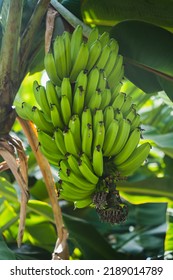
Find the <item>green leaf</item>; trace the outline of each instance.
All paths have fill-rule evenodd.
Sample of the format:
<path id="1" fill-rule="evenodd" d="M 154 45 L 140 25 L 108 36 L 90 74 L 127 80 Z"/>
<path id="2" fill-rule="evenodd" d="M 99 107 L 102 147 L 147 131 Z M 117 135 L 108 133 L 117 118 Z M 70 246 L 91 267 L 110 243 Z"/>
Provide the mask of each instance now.
<path id="1" fill-rule="evenodd" d="M 72 216 L 65 214 L 63 214 L 63 218 L 66 226 L 70 233 L 70 238 L 75 241 L 75 242 L 84 255 L 84 259 L 122 259 L 124 258 L 123 254 L 114 251 L 109 244 L 97 230 L 96 228 L 85 220 L 83 219 L 76 218 Z"/>
<path id="2" fill-rule="evenodd" d="M 165 243 L 165 251 L 169 251 L 167 252 L 172 251 L 173 253 L 173 233 L 172 235 L 173 231 L 173 202 L 170 202 L 168 205 L 168 214 L 167 218 L 168 222 L 168 229 L 166 234 Z"/>
<path id="3" fill-rule="evenodd" d="M 2 237 L 1 232 L 0 234 L 0 260 L 16 260 L 15 252 L 14 254 L 13 251 L 9 249 Z"/>
<path id="4" fill-rule="evenodd" d="M 81 0 L 64 0 L 60 3 L 65 7 L 78 18 L 81 19 L 82 19 L 81 8 Z"/>
<path id="5" fill-rule="evenodd" d="M 5 178 L 1 177 L 0 178 L 0 196 L 2 196 L 6 198 L 7 200 L 16 202 L 18 201 L 17 196 L 17 194 L 15 190 L 12 186 Z"/>
<path id="6" fill-rule="evenodd" d="M 153 176 L 153 177 L 140 180 L 132 181 L 134 180 L 118 183 L 117 190 L 118 188 L 121 192 L 122 196 L 126 199 L 131 203 L 138 204 L 149 202 L 168 202 L 172 201 L 173 197 L 173 190 L 172 177 L 170 177 L 158 178 Z"/>
<path id="7" fill-rule="evenodd" d="M 125 70 L 125 76 L 135 84 L 143 90 L 148 93 L 152 93 L 154 91 L 159 91 L 164 90 L 171 99 L 173 99 L 173 70 L 172 66 L 173 62 L 173 35 L 168 31 L 158 26 L 141 21 L 129 20 L 122 22 L 112 28 L 111 33 L 111 37 L 116 38 L 119 44 L 120 48 L 120 53 L 124 56 Z"/>
<path id="8" fill-rule="evenodd" d="M 122 21 L 128 19 L 142 20 L 159 25 L 163 26 L 167 28 L 169 27 L 173 27 L 172 15 L 173 11 L 173 2 L 170 0 L 144 1 L 146 0 L 137 1 L 139 0 L 107 0 L 105 3 L 105 0 L 82 0 L 82 13 L 84 21 L 89 24 L 103 25 L 108 26 L 114 26 L 117 22 Z M 68 2 L 73 2 L 72 0 Z"/>
<path id="9" fill-rule="evenodd" d="M 150 133 L 146 131 L 144 134 L 144 137 L 148 139 L 149 140 L 150 140 L 161 150 L 167 155 L 169 155 L 172 159 L 173 157 L 173 133 L 161 134 L 162 135 L 150 134 Z"/>

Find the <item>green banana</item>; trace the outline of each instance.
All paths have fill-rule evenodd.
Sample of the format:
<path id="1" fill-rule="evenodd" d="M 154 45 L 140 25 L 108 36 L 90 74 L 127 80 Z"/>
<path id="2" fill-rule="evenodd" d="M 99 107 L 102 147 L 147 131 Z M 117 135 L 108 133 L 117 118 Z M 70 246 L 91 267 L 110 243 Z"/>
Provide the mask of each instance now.
<path id="1" fill-rule="evenodd" d="M 97 38 L 97 41 L 96 39 L 90 47 L 89 50 L 89 54 L 88 61 L 86 67 L 86 68 L 88 71 L 92 70 L 96 63 L 101 53 L 102 47 L 100 42 Z"/>
<path id="2" fill-rule="evenodd" d="M 78 163 L 79 161 L 74 155 L 70 154 L 67 156 L 67 161 L 71 170 L 78 176 L 81 176 L 81 173 L 79 169 L 79 165 Z"/>
<path id="3" fill-rule="evenodd" d="M 44 113 L 48 120 L 49 119 L 50 121 L 50 108 L 47 98 L 47 96 L 45 88 L 43 86 L 39 85 L 37 81 L 34 81 L 33 84 L 33 88 L 34 96 L 37 102 L 41 109 Z"/>
<path id="4" fill-rule="evenodd" d="M 131 108 L 132 104 L 132 100 L 133 100 L 131 96 L 127 95 L 125 96 L 125 100 L 121 108 L 121 110 L 124 116 L 127 112 L 128 115 L 128 113 Z"/>
<path id="5" fill-rule="evenodd" d="M 114 117 L 114 108 L 111 106 L 107 106 L 104 111 L 103 116 L 104 114 L 104 121 L 106 131 L 107 129 L 108 128 L 110 123 L 113 121 Z"/>
<path id="6" fill-rule="evenodd" d="M 123 118 L 123 114 L 121 110 L 119 109 L 115 109 L 114 114 L 114 118 L 118 121 L 122 120 Z"/>
<path id="7" fill-rule="evenodd" d="M 85 94 L 84 90 L 79 87 L 78 87 L 75 92 L 73 98 L 72 113 L 75 114 L 81 115 L 82 112 L 84 108 Z"/>
<path id="8" fill-rule="evenodd" d="M 118 76 L 113 77 L 112 75 L 112 82 L 110 78 L 109 80 L 109 86 L 113 86 L 112 87 L 114 91 L 114 87 L 115 89 L 120 82 L 121 84 L 124 77 L 124 66 L 123 64 L 118 74 L 116 75 Z"/>
<path id="9" fill-rule="evenodd" d="M 111 95 L 111 100 L 110 104 L 112 104 L 117 96 L 119 95 L 119 92 L 121 92 L 122 84 L 123 83 L 119 83 L 113 88 L 115 89 L 111 89 L 112 97 Z"/>
<path id="10" fill-rule="evenodd" d="M 46 133 L 40 130 L 37 131 L 38 137 L 38 139 L 42 147 L 43 147 L 50 153 L 54 154 L 58 153 L 56 154 L 61 154 L 61 153 L 56 144 L 54 137 L 53 137 Z"/>
<path id="11" fill-rule="evenodd" d="M 76 208 L 84 208 L 88 206 L 92 203 L 92 198 L 89 197 L 83 200 L 79 200 L 74 202 L 75 209 Z"/>
<path id="12" fill-rule="evenodd" d="M 54 128 L 53 124 L 47 121 L 43 112 L 39 110 L 36 106 L 33 106 L 32 110 L 33 112 L 33 121 L 34 123 L 37 127 L 38 128 L 43 131 L 49 134 L 53 135 Z"/>
<path id="13" fill-rule="evenodd" d="M 100 43 L 101 41 L 102 48 L 104 48 L 107 43 L 109 43 L 110 38 L 109 33 L 105 31 L 105 32 L 102 33 L 99 37 Z"/>
<path id="14" fill-rule="evenodd" d="M 78 201 L 88 198 L 92 193 L 94 191 L 86 191 L 82 189 L 82 190 L 77 187 L 78 186 L 71 184 L 73 183 L 67 182 L 66 182 L 62 180 L 61 184 L 60 195 L 59 199 L 65 199 L 65 200 L 73 202 L 77 200 Z"/>
<path id="15" fill-rule="evenodd" d="M 81 127 L 79 115 L 76 114 L 72 116 L 69 122 L 69 129 L 70 129 L 72 133 L 76 143 L 79 149 L 81 150 Z"/>
<path id="16" fill-rule="evenodd" d="M 71 34 L 69 32 L 65 31 L 63 33 L 63 39 L 65 51 L 66 63 L 66 70 L 67 76 L 69 76 L 71 71 L 72 62 L 71 57 Z"/>
<path id="17" fill-rule="evenodd" d="M 97 86 L 99 81 L 100 73 L 98 69 L 97 68 L 93 68 L 90 72 L 88 76 L 88 80 L 87 85 L 86 92 L 85 105 L 87 106 L 88 102 L 89 104 L 90 99 L 96 91 L 97 90 Z"/>
<path id="18" fill-rule="evenodd" d="M 109 57 L 105 66 L 104 69 L 105 72 L 107 77 L 109 76 L 113 69 L 115 65 L 118 53 L 118 49 L 117 49 L 110 51 Z"/>
<path id="19" fill-rule="evenodd" d="M 66 155 L 67 153 L 66 147 L 65 146 L 63 133 L 61 129 L 57 128 L 56 129 L 54 132 L 54 134 L 55 142 L 58 148 L 63 155 Z"/>
<path id="20" fill-rule="evenodd" d="M 117 96 L 112 104 L 112 106 L 116 111 L 118 108 L 120 111 L 124 103 L 125 99 L 125 94 L 121 92 L 117 95 Z"/>
<path id="21" fill-rule="evenodd" d="M 84 152 L 90 159 L 92 155 L 91 154 L 92 148 L 93 134 L 92 125 L 88 123 L 86 127 L 85 127 L 83 132 L 82 135 L 82 152 Z"/>
<path id="22" fill-rule="evenodd" d="M 131 109 L 127 115 L 124 117 L 127 119 L 132 123 L 136 116 L 136 111 L 132 106 Z"/>
<path id="23" fill-rule="evenodd" d="M 62 117 L 60 111 L 59 112 L 56 106 L 57 105 L 51 104 L 51 105 L 50 108 L 51 106 L 50 112 L 51 116 L 51 120 L 55 128 L 57 127 L 63 130 L 65 126 L 64 121 L 63 123 Z"/>
<path id="24" fill-rule="evenodd" d="M 46 149 L 46 148 L 41 145 L 40 148 L 39 146 L 41 152 L 47 159 L 50 163 L 54 165 L 59 166 L 59 162 L 63 159 L 63 155 L 61 154 L 54 153 L 56 154 L 54 154 L 50 153 L 50 151 Z"/>
<path id="25" fill-rule="evenodd" d="M 109 156 L 111 153 L 112 148 L 116 139 L 118 133 L 119 127 L 118 121 L 113 119 L 109 124 L 107 129 L 105 133 L 105 138 L 103 146 L 103 155 L 105 156 Z"/>
<path id="26" fill-rule="evenodd" d="M 100 70 L 99 81 L 98 82 L 97 89 L 102 92 L 106 89 L 107 85 L 107 79 L 106 79 L 104 71 Z"/>
<path id="27" fill-rule="evenodd" d="M 73 172 L 69 169 L 65 163 L 66 162 L 62 160 L 60 163 L 61 170 L 60 168 L 59 175 L 60 177 L 63 181 L 72 183 L 73 184 L 78 187 L 78 188 L 87 192 L 88 191 L 93 191 L 95 189 L 95 185 L 91 183 L 83 177 L 82 176 L 78 176 Z"/>
<path id="28" fill-rule="evenodd" d="M 111 49 L 110 51 L 110 47 L 109 45 L 105 45 L 102 49 L 100 56 L 97 61 L 96 63 L 96 67 L 101 70 L 104 70 L 106 64 L 108 60 L 110 53 Z"/>
<path id="29" fill-rule="evenodd" d="M 116 50 L 118 55 L 119 47 L 118 43 L 114 38 L 110 38 L 109 43 L 108 43 L 111 49 L 111 51 Z"/>
<path id="30" fill-rule="evenodd" d="M 61 81 L 64 77 L 68 76 L 67 75 L 66 62 L 65 47 L 62 36 L 57 36 L 53 44 L 53 50 L 55 63 L 57 74 Z"/>
<path id="31" fill-rule="evenodd" d="M 144 143 L 137 147 L 126 161 L 121 164 L 116 166 L 117 170 L 124 176 L 128 176 L 134 173 L 141 165 L 146 159 L 148 157 L 151 147 L 149 143 L 147 142 L 148 143 Z"/>
<path id="32" fill-rule="evenodd" d="M 113 161 L 116 164 L 114 165 L 118 165 L 126 161 L 136 148 L 139 143 L 141 135 L 141 133 L 140 129 L 136 128 L 136 129 L 132 131 L 124 147 L 115 157 Z"/>
<path id="33" fill-rule="evenodd" d="M 108 83 L 110 88 L 113 88 L 118 84 L 117 81 L 115 83 L 115 79 L 118 79 L 115 77 L 119 77 L 119 75 L 121 71 L 123 63 L 123 57 L 120 55 L 119 54 L 116 60 L 115 64 L 112 71 L 111 72 L 107 77 Z"/>
<path id="34" fill-rule="evenodd" d="M 133 130 L 135 128 L 140 126 L 141 122 L 140 116 L 141 115 L 137 114 L 136 115 L 132 122 L 131 123 L 131 130 Z"/>
<path id="35" fill-rule="evenodd" d="M 82 152 L 80 155 L 80 160 L 84 161 L 88 166 L 92 171 L 92 165 L 90 160 L 86 154 Z"/>
<path id="36" fill-rule="evenodd" d="M 19 116 L 24 119 L 27 120 L 29 120 L 33 122 L 34 118 L 32 109 L 34 107 L 29 104 L 25 102 L 22 102 L 22 104 L 16 106 L 15 109 L 18 115 Z"/>
<path id="37" fill-rule="evenodd" d="M 61 105 L 61 111 L 63 122 L 66 124 L 64 125 L 68 125 L 71 115 L 71 108 L 69 100 L 67 96 L 66 95 L 62 95 L 61 98 L 60 107 Z"/>
<path id="38" fill-rule="evenodd" d="M 120 120 L 119 124 L 119 128 L 117 136 L 114 143 L 112 147 L 112 149 L 110 153 L 110 156 L 114 156 L 118 154 L 123 148 L 126 143 L 127 140 L 129 136 L 131 126 L 129 121 L 125 119 L 121 119 L 123 120 Z"/>
<path id="39" fill-rule="evenodd" d="M 96 133 L 96 131 L 98 123 L 103 122 L 104 119 L 103 112 L 101 109 L 96 109 L 93 113 L 93 132 Z"/>
<path id="40" fill-rule="evenodd" d="M 95 28 L 92 28 L 91 32 L 89 34 L 87 42 L 88 47 L 90 48 L 93 44 L 98 38 L 99 36 L 99 32 L 97 27 L 93 27 Z"/>
<path id="41" fill-rule="evenodd" d="M 87 82 L 88 79 L 87 74 L 88 73 L 84 70 L 82 70 L 77 77 L 75 84 L 74 91 L 75 92 L 78 87 L 79 89 L 84 91 L 85 93 L 86 89 L 88 80 Z"/>
<path id="42" fill-rule="evenodd" d="M 102 110 L 106 107 L 110 105 L 111 99 L 111 90 L 109 88 L 105 88 L 105 90 L 101 93 L 101 97 L 102 101 L 101 99 L 100 109 L 102 109 Z"/>
<path id="43" fill-rule="evenodd" d="M 71 74 L 70 73 L 70 78 L 71 82 L 75 82 L 77 77 L 82 70 L 86 69 L 88 59 L 89 55 L 89 52 L 87 44 L 83 43 L 82 43 L 79 50 L 77 57 L 72 67 Z"/>
<path id="44" fill-rule="evenodd" d="M 103 155 L 102 150 L 100 146 L 101 145 L 96 145 L 98 146 L 95 146 L 93 153 L 93 169 L 95 174 L 99 177 L 101 177 L 103 174 Z"/>
<path id="45" fill-rule="evenodd" d="M 101 102 L 102 98 L 101 100 L 102 96 L 101 98 L 101 92 L 98 90 L 96 90 L 92 95 L 87 105 L 91 110 L 92 111 L 98 109 L 99 109 Z"/>
<path id="46" fill-rule="evenodd" d="M 79 168 L 84 178 L 92 184 L 95 185 L 97 184 L 99 179 L 93 172 L 94 171 L 90 169 L 86 163 L 80 160 L 79 163 Z"/>
<path id="47" fill-rule="evenodd" d="M 55 87 L 51 81 L 49 79 L 46 83 L 46 91 L 47 99 L 50 107 L 51 104 L 54 104 L 57 108 L 60 113 L 61 108 L 60 110 L 60 98 L 59 98 Z"/>
<path id="48" fill-rule="evenodd" d="M 102 149 L 105 137 L 105 129 L 104 122 L 100 122 L 98 123 L 97 124 L 96 129 L 95 129 L 93 137 L 93 147 L 96 148 L 94 147 L 99 145 Z"/>
<path id="49" fill-rule="evenodd" d="M 90 108 L 84 108 L 84 109 L 81 115 L 81 133 L 83 136 L 84 131 L 88 124 L 91 124 L 92 126 L 92 116 Z"/>
<path id="50" fill-rule="evenodd" d="M 45 69 L 47 73 L 48 77 L 49 77 L 53 84 L 60 86 L 61 84 L 61 80 L 58 76 L 56 68 L 53 54 L 50 52 L 46 54 L 44 58 L 44 63 Z"/>
<path id="51" fill-rule="evenodd" d="M 80 151 L 78 147 L 76 141 L 75 143 L 75 139 L 70 129 L 66 129 L 63 134 L 64 135 L 64 139 L 65 147 L 67 152 L 74 155 L 74 156 L 78 156 Z"/>
<path id="52" fill-rule="evenodd" d="M 77 58 L 83 39 L 83 29 L 81 25 L 78 25 L 75 29 L 73 33 L 72 32 L 71 41 L 71 58 L 72 64 L 73 66 Z"/>
<path id="53" fill-rule="evenodd" d="M 73 99 L 72 94 L 72 90 L 71 86 L 70 79 L 66 77 L 64 77 L 62 81 L 61 88 L 61 96 L 66 95 L 69 101 L 70 105 L 71 107 L 72 105 L 72 97 Z"/>

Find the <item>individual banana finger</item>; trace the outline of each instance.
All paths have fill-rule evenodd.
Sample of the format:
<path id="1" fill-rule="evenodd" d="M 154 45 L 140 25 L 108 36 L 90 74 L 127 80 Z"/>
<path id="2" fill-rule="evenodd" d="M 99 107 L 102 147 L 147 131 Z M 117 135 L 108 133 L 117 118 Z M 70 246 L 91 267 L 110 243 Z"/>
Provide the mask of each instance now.
<path id="1" fill-rule="evenodd" d="M 70 80 L 68 77 L 64 77 L 62 81 L 61 88 L 61 96 L 66 95 L 69 101 L 71 107 L 72 105 L 72 90 Z"/>
<path id="2" fill-rule="evenodd" d="M 57 105 L 51 104 L 50 111 L 51 116 L 51 120 L 55 128 L 56 127 L 57 127 L 63 130 L 65 126 L 65 125 L 62 119 L 61 113 L 56 106 Z"/>
<path id="3" fill-rule="evenodd" d="M 95 174 L 99 177 L 101 177 L 103 174 L 103 155 L 102 150 L 100 145 L 96 145 L 98 146 L 95 146 L 93 153 L 93 169 Z"/>
<path id="4" fill-rule="evenodd" d="M 109 125 L 105 133 L 105 138 L 103 146 L 103 154 L 104 156 L 108 156 L 112 153 L 111 152 L 113 146 L 118 133 L 119 127 L 118 121 L 116 120 L 112 120 Z"/>
<path id="5" fill-rule="evenodd" d="M 46 82 L 46 91 L 47 99 L 50 107 L 52 103 L 53 104 L 54 104 L 60 113 L 60 98 L 57 93 L 57 91 L 53 83 L 49 80 Z"/>
<path id="6" fill-rule="evenodd" d="M 87 64 L 89 56 L 89 52 L 87 44 L 83 43 L 82 43 L 79 50 L 77 57 L 72 67 L 72 69 L 70 75 L 70 80 L 71 82 L 75 82 L 77 77 L 82 70 L 86 69 Z"/>
<path id="7" fill-rule="evenodd" d="M 91 124 L 87 124 L 87 125 L 83 131 L 82 136 L 82 152 L 84 152 L 90 159 L 92 155 L 92 149 L 93 133 L 92 126 Z"/>
<path id="8" fill-rule="evenodd" d="M 79 115 L 76 114 L 72 116 L 69 122 L 69 129 L 70 129 L 72 133 L 76 143 L 79 149 L 81 150 L 81 125 Z"/>
<path id="9" fill-rule="evenodd" d="M 61 98 L 60 107 L 61 105 L 61 113 L 63 121 L 66 124 L 64 125 L 68 125 L 71 115 L 71 108 L 69 100 L 67 96 L 66 95 L 62 95 Z"/>
<path id="10" fill-rule="evenodd" d="M 151 147 L 149 143 L 147 142 L 142 144 L 135 149 L 131 155 L 126 161 L 121 164 L 116 166 L 117 170 L 124 176 L 128 176 L 134 173 L 141 165 L 146 159 L 148 157 Z"/>
<path id="11" fill-rule="evenodd" d="M 67 151 L 65 146 L 63 132 L 62 133 L 61 129 L 57 128 L 56 129 L 54 132 L 54 136 L 56 144 L 58 148 L 63 155 L 66 155 Z"/>
<path id="12" fill-rule="evenodd" d="M 136 129 L 132 131 L 124 147 L 120 152 L 120 153 L 116 155 L 113 161 L 116 164 L 114 165 L 118 165 L 126 161 L 136 148 L 139 143 L 141 135 L 141 132 L 139 128 L 136 128 Z"/>
<path id="13" fill-rule="evenodd" d="M 80 151 L 78 147 L 76 141 L 75 143 L 75 139 L 70 129 L 66 129 L 63 134 L 64 135 L 64 139 L 65 147 L 67 152 L 74 155 L 74 156 L 78 156 Z"/>
<path id="14" fill-rule="evenodd" d="M 117 136 L 111 150 L 110 155 L 111 156 L 116 156 L 123 148 L 126 143 L 129 136 L 131 126 L 129 121 L 125 119 L 122 119 L 119 123 L 119 128 Z"/>
<path id="15" fill-rule="evenodd" d="M 80 160 L 79 163 L 79 168 L 81 172 L 85 179 L 91 183 L 91 184 L 95 185 L 97 184 L 99 179 L 88 166 L 86 163 Z"/>
<path id="16" fill-rule="evenodd" d="M 75 209 L 76 208 L 84 208 L 88 206 L 92 203 L 92 198 L 91 197 L 87 197 L 89 198 L 85 198 L 84 200 L 79 200 L 74 202 Z"/>
<path id="17" fill-rule="evenodd" d="M 91 46 L 89 48 L 89 54 L 88 61 L 86 67 L 86 68 L 88 71 L 92 70 L 92 69 L 95 65 L 101 53 L 102 47 L 100 41 L 101 40 L 95 40 Z"/>
<path id="18" fill-rule="evenodd" d="M 93 27 L 95 28 L 92 28 L 90 33 L 89 34 L 87 42 L 88 47 L 90 48 L 94 42 L 98 39 L 99 35 L 99 32 L 97 27 Z"/>
<path id="19" fill-rule="evenodd" d="M 61 80 L 58 75 L 57 72 L 55 64 L 55 62 L 53 54 L 50 52 L 49 52 L 45 55 L 44 59 L 44 63 L 45 69 L 47 73 L 48 76 L 53 83 L 54 84 L 60 86 L 61 84 Z"/>

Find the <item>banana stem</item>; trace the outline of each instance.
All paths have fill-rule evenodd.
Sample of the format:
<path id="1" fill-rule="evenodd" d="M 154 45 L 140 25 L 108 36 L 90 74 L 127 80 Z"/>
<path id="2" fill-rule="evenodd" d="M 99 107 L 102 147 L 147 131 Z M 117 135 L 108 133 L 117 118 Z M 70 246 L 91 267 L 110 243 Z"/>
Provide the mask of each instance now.
<path id="1" fill-rule="evenodd" d="M 14 76 L 14 72 L 16 71 L 16 63 L 18 59 L 19 47 L 19 43 L 20 43 L 19 39 L 21 26 L 22 13 L 23 9 L 23 0 L 18 0 L 14 1 L 10 1 L 9 13 L 7 18 L 7 22 L 5 27 L 5 31 L 3 37 L 1 50 L 0 59 L 1 62 L 0 67 L 0 87 L 3 87 L 3 83 L 7 78 L 7 74 L 9 79 L 13 80 Z"/>
<path id="2" fill-rule="evenodd" d="M 73 14 L 67 9 L 56 0 L 51 0 L 50 2 L 51 4 L 59 13 L 67 22 L 75 28 L 77 25 L 81 25 L 83 28 L 83 35 L 86 37 L 88 37 L 89 34 L 91 30 L 92 29 L 80 20 Z"/>
<path id="3" fill-rule="evenodd" d="M 58 203 L 56 194 L 55 189 L 55 185 L 50 166 L 47 160 L 38 149 L 38 141 L 36 128 L 34 126 L 31 122 L 24 120 L 19 117 L 17 117 L 17 118 L 21 125 L 25 135 L 26 136 L 29 143 L 35 156 L 43 176 L 47 189 L 52 207 L 53 212 L 55 221 L 55 224 L 58 236 L 58 243 L 64 242 L 64 238 L 66 242 L 66 236 L 68 236 L 67 232 L 64 227 L 63 222 L 61 211 L 61 209 Z M 67 259 L 67 255 L 63 258 Z M 65 251 L 64 254 L 66 255 Z"/>
<path id="4" fill-rule="evenodd" d="M 40 26 L 42 20 L 47 11 L 50 0 L 39 0 L 37 4 L 33 13 L 29 21 L 29 22 L 24 31 L 21 38 L 21 59 L 20 64 L 22 71 L 23 69 L 22 74 L 26 69 L 27 64 L 26 62 L 30 53 L 33 42 L 34 37 Z"/>
<path id="5" fill-rule="evenodd" d="M 1 98 L 0 107 L 0 136 L 7 135 L 11 129 L 15 119 L 15 114 L 11 107 L 13 103 L 14 97 L 18 87 L 18 79 L 17 75 L 18 67 L 19 43 L 19 36 L 21 27 L 21 23 L 23 7 L 23 0 L 18 0 L 14 1 L 10 1 L 7 19 L 5 26 L 3 26 L 5 30 L 4 30 L 1 49 L 0 56 L 0 100 Z M 6 2 L 4 1 L 3 5 L 6 5 Z"/>

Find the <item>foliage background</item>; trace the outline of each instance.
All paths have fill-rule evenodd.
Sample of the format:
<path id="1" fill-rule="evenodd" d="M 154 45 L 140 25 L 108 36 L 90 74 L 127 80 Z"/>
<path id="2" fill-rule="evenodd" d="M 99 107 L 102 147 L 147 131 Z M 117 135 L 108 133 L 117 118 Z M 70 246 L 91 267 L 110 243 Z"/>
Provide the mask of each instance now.
<path id="1" fill-rule="evenodd" d="M 124 57 L 125 71 L 125 79 L 123 83 L 123 91 L 131 95 L 138 107 L 143 123 L 143 137 L 151 140 L 153 148 L 147 162 L 133 176 L 129 177 L 128 182 L 121 183 L 118 187 L 129 208 L 129 215 L 127 221 L 121 225 L 112 225 L 101 223 L 94 209 L 90 208 L 75 210 L 73 205 L 64 201 L 60 201 L 64 222 L 69 232 L 69 237 L 68 241 L 71 259 L 172 259 L 173 245 L 173 236 L 172 232 L 173 224 L 173 174 L 172 170 L 173 162 L 173 106 L 172 102 L 173 96 L 173 28 L 173 21 L 171 16 L 173 11 L 173 2 L 169 0 L 161 1 L 132 1 L 123 0 L 119 1 L 107 0 L 105 6 L 105 1 L 93 1 L 65 0 L 60 2 L 78 18 L 92 27 L 96 25 L 101 32 L 107 31 L 119 42 L 120 52 Z M 16 242 L 19 218 L 19 206 L 20 192 L 12 174 L 8 170 L 0 173 L 0 259 L 50 259 L 56 240 L 56 234 L 54 221 L 49 199 L 42 176 L 32 151 L 22 130 L 19 123 L 15 121 L 10 134 L 17 136 L 22 140 L 29 159 L 29 187 L 31 195 L 27 210 L 26 228 L 22 246 L 18 250 Z M 43 72 L 45 18 L 44 17 L 38 36 L 34 39 L 31 52 L 27 62 L 26 77 L 23 81 L 15 99 L 15 104 L 21 100 L 26 100 L 33 104 L 32 87 L 33 80 L 37 79 L 44 83 Z M 22 29 L 23 31 L 34 10 L 37 1 L 25 0 L 22 21 Z M 1 13 L 0 38 L 2 37 L 7 15 L 9 1 L 0 1 Z M 54 35 L 63 32 L 63 22 L 56 18 Z M 53 165 L 52 171 L 56 181 L 58 177 L 58 172 Z M 51 1 L 52 5 L 57 1 Z"/>

